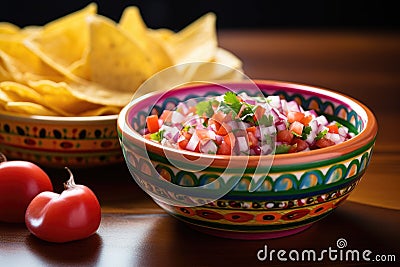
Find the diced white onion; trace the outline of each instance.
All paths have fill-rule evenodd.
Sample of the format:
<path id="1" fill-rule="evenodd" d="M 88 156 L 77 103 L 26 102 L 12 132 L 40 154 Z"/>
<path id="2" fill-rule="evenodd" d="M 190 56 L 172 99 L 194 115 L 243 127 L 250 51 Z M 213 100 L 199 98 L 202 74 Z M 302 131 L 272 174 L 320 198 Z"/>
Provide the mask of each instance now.
<path id="1" fill-rule="evenodd" d="M 240 136 L 236 138 L 238 139 L 237 140 L 239 147 L 239 151 L 242 152 L 248 152 L 249 148 L 247 142 L 246 137 Z"/>
<path id="2" fill-rule="evenodd" d="M 271 95 L 273 96 L 269 96 L 268 95 L 267 100 L 270 106 L 274 107 L 272 108 L 280 109 L 281 107 L 281 102 L 280 97 L 276 95 Z"/>
<path id="3" fill-rule="evenodd" d="M 326 138 L 332 141 L 336 144 L 340 143 L 341 141 L 340 135 L 335 133 L 329 133 L 329 132 L 325 135 L 325 139 Z"/>
<path id="4" fill-rule="evenodd" d="M 216 154 L 218 148 L 214 141 L 210 140 L 209 140 L 203 144 L 200 144 L 200 152 L 210 154 Z"/>
<path id="5" fill-rule="evenodd" d="M 180 123 L 184 121 L 185 120 L 185 116 L 179 112 L 175 111 L 172 112 L 171 121 L 173 123 Z"/>
<path id="6" fill-rule="evenodd" d="M 186 147 L 187 150 L 194 151 L 196 148 L 200 140 L 199 139 L 197 135 L 198 134 L 193 134 L 190 139 Z"/>
<path id="7" fill-rule="evenodd" d="M 316 118 L 316 119 L 319 125 L 327 126 L 329 122 L 328 121 L 324 115 L 321 115 Z"/>

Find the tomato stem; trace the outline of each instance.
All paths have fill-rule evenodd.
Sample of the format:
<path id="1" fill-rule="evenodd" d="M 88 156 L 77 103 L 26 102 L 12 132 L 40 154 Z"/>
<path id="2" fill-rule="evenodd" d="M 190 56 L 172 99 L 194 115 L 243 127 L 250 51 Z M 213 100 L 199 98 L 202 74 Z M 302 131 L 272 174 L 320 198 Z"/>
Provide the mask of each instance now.
<path id="1" fill-rule="evenodd" d="M 67 191 L 67 189 L 73 188 L 77 185 L 75 183 L 73 174 L 68 167 L 65 167 L 65 168 L 68 172 L 70 176 L 68 181 L 64 183 L 64 187 Z"/>
<path id="2" fill-rule="evenodd" d="M 7 160 L 6 156 L 2 153 L 0 153 L 0 163 L 4 162 L 8 161 Z"/>

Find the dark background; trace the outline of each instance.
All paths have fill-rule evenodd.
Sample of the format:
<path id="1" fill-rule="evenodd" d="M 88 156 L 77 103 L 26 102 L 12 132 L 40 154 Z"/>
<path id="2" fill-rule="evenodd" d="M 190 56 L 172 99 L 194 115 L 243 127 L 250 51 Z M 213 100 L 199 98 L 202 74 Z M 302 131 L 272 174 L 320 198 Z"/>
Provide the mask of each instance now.
<path id="1" fill-rule="evenodd" d="M 400 30 L 399 10 L 395 6 L 396 1 L 315 1 L 261 0 L 257 1 L 251 0 L 228 1 L 208 0 L 181 1 L 171 0 L 147 0 L 129 1 L 101 0 L 97 1 L 75 0 L 50 1 L 46 0 L 8 0 L 0 2 L 0 21 L 7 21 L 22 27 L 29 25 L 42 25 L 50 21 L 82 8 L 91 2 L 96 2 L 98 6 L 98 13 L 118 21 L 124 8 L 131 5 L 138 6 L 147 25 L 151 28 L 165 27 L 175 30 L 179 30 L 207 12 L 212 11 L 217 14 L 217 25 L 218 29 L 229 28 L 263 28 L 276 29 L 287 28 L 350 29 L 373 30 Z"/>

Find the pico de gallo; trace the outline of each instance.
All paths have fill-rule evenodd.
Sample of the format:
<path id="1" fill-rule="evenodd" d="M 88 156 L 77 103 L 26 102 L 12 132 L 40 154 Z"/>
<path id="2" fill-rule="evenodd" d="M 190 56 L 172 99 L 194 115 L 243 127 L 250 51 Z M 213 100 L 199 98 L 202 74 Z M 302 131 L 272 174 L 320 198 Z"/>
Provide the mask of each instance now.
<path id="1" fill-rule="evenodd" d="M 273 95 L 266 97 L 251 97 L 244 93 L 237 94 L 232 92 L 228 92 L 219 96 L 198 101 L 194 99 L 179 103 L 175 110 L 164 110 L 161 115 L 151 115 L 146 118 L 146 128 L 144 134 L 145 138 L 169 147 L 196 152 L 221 155 L 260 155 L 292 153 L 322 148 L 341 143 L 355 136 L 347 127 L 335 121 L 330 121 L 323 115 L 319 115 L 313 110 L 305 110 L 295 101 L 287 101 L 277 96 Z"/>

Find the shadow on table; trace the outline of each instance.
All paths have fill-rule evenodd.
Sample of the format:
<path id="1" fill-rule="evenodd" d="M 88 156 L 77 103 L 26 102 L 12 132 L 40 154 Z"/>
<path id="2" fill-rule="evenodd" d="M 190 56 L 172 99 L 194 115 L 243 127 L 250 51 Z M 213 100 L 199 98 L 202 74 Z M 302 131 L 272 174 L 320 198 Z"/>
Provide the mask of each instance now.
<path id="1" fill-rule="evenodd" d="M 370 264 L 374 265 L 378 263 L 372 262 L 374 255 L 395 255 L 397 262 L 400 256 L 400 233 L 398 229 L 400 222 L 400 211 L 376 208 L 351 202 L 347 202 L 328 217 L 316 223 L 308 230 L 292 236 L 277 239 L 248 241 L 242 240 L 224 239 L 203 234 L 192 229 L 183 223 L 168 217 L 163 218 L 169 222 L 158 221 L 159 225 L 153 228 L 155 232 L 149 235 L 143 243 L 147 247 L 142 251 L 148 251 L 149 255 L 142 255 L 140 266 L 223 266 L 227 265 L 242 266 L 253 266 L 257 265 L 270 266 L 285 264 L 300 266 L 321 265 L 335 266 L 339 265 L 350 266 Z M 300 253 L 305 250 L 315 250 L 318 260 L 322 250 L 329 250 L 330 247 L 333 251 L 331 257 L 337 256 L 336 260 L 332 260 L 327 253 L 323 254 L 322 261 L 294 261 L 289 259 L 290 250 L 295 250 Z M 265 249 L 267 245 L 268 254 L 275 250 L 271 262 L 270 257 L 261 262 L 257 257 L 258 250 Z M 358 262 L 350 253 L 346 262 L 346 250 L 357 250 L 360 254 Z M 285 250 L 286 262 L 279 261 L 276 254 L 280 250 Z M 363 260 L 361 253 L 366 250 L 370 250 L 370 262 Z M 385 263 L 380 262 L 378 266 L 386 266 Z M 346 242 L 338 247 L 339 241 Z M 340 249 L 343 253 L 340 261 Z"/>
<path id="2" fill-rule="evenodd" d="M 31 234 L 27 236 L 25 242 L 30 251 L 39 258 L 44 264 L 57 265 L 63 264 L 80 266 L 85 265 L 91 265 L 97 262 L 102 249 L 102 238 L 97 233 L 85 239 L 64 243 L 53 243 L 44 241 L 37 238 Z"/>

